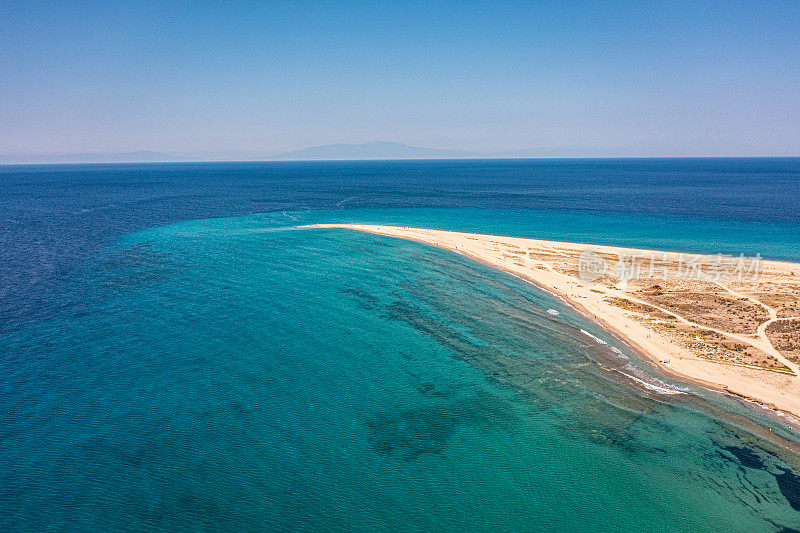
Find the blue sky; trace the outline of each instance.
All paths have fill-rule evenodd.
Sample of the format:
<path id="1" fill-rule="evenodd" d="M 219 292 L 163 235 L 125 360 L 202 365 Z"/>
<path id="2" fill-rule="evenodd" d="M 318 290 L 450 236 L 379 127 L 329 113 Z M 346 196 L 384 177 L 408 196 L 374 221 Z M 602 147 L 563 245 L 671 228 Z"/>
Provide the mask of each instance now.
<path id="1" fill-rule="evenodd" d="M 335 2 L 191 2 L 81 3 L 0 2 L 0 154 L 38 154 L 148 150 L 216 157 L 277 152 L 325 143 L 358 143 L 381 139 L 422 146 L 490 152 L 541 147 L 584 146 L 607 151 L 609 155 L 800 155 L 800 2 Z"/>

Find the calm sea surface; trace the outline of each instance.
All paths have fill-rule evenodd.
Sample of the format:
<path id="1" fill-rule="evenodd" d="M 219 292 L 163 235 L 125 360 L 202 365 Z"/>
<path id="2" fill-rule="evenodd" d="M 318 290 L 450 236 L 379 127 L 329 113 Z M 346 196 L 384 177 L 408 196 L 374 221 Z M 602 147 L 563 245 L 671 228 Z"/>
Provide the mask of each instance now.
<path id="1" fill-rule="evenodd" d="M 652 375 L 624 345 L 530 284 L 458 255 L 411 242 L 340 230 L 293 229 L 314 222 L 378 222 L 640 247 L 754 255 L 800 261 L 800 159 L 641 159 L 20 166 L 0 167 L 0 525 L 2 531 L 150 530 L 413 531 L 800 531 L 800 460 L 749 433 L 746 418 L 781 429 L 756 409 Z"/>

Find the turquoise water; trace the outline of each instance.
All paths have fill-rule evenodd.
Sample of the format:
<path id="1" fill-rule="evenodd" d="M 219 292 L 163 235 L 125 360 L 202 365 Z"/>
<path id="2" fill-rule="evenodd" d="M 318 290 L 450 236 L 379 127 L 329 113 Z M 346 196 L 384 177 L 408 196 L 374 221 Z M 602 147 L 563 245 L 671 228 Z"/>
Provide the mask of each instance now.
<path id="1" fill-rule="evenodd" d="M 759 245 L 749 237 L 762 234 L 758 223 L 673 220 L 671 233 L 646 215 L 561 214 L 555 211 L 375 210 L 294 211 L 183 223 L 121 235 L 74 287 L 70 315 L 32 322 L 0 337 L 9 371 L 0 376 L 2 390 L 15 391 L 3 425 L 3 439 L 16 445 L 1 447 L 0 525 L 7 529 L 92 529 L 441 531 L 460 530 L 527 531 L 787 531 L 800 525 L 800 475 L 792 457 L 731 423 L 708 416 L 715 405 L 762 420 L 758 413 L 708 393 L 709 405 L 687 399 L 689 394 L 664 395 L 633 387 L 608 365 L 646 378 L 627 348 L 530 284 L 458 255 L 412 242 L 340 230 L 291 229 L 310 222 L 382 222 L 668 248 L 800 258 L 797 241 L 777 223 Z M 616 355 L 579 330 L 591 332 L 622 351 Z M 652 381 L 674 391 L 680 384 Z"/>

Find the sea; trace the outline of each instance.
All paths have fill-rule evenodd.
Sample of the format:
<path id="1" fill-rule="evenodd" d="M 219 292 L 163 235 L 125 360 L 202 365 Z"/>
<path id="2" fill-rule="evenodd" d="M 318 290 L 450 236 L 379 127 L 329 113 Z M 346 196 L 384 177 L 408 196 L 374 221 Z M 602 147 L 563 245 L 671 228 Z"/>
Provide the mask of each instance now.
<path id="1" fill-rule="evenodd" d="M 346 230 L 304 228 L 314 223 L 381 223 L 590 243 L 800 261 L 800 158 L 621 159 L 278 162 L 0 166 L 0 531 L 574 531 L 579 532 L 800 531 L 800 458 L 785 445 L 800 436 L 768 410 L 657 374 L 625 344 L 548 292 L 462 255 L 415 242 Z"/>

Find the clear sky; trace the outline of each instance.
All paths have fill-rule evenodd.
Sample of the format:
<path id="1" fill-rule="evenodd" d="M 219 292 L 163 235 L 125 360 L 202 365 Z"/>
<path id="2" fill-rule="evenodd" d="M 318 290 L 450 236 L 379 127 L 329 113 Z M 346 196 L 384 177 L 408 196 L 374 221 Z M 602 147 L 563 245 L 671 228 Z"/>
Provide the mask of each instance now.
<path id="1" fill-rule="evenodd" d="M 201 2 L 0 2 L 0 154 L 38 154 L 148 150 L 209 155 L 266 154 L 318 144 L 367 142 L 378 139 L 421 146 L 489 152 L 542 147 L 581 146 L 600 148 L 612 155 L 800 155 L 800 2 L 685 2 L 673 1 L 593 2 Z"/>

